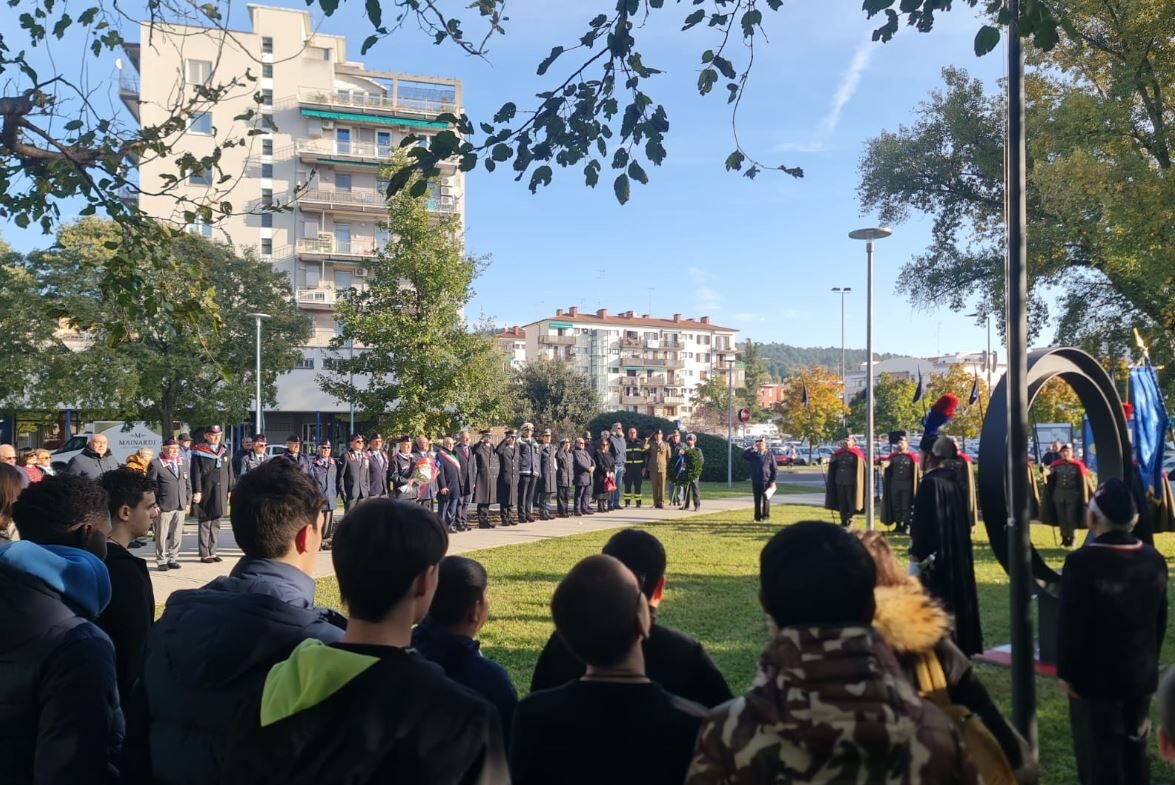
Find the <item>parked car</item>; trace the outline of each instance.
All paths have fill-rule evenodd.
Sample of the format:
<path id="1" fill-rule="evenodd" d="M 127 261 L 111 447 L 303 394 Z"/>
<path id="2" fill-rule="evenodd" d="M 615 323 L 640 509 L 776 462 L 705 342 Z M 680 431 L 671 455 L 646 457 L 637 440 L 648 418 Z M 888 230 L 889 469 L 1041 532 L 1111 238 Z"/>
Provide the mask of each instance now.
<path id="1" fill-rule="evenodd" d="M 794 458 L 792 455 L 782 448 L 773 448 L 771 451 L 775 459 L 777 466 L 789 466 L 794 464 Z"/>

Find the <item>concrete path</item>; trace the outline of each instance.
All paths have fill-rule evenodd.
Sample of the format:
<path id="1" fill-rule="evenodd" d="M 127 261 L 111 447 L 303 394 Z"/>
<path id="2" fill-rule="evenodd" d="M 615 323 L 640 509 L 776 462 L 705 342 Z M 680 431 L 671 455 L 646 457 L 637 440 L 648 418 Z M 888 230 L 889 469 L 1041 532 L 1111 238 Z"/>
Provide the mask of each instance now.
<path id="1" fill-rule="evenodd" d="M 578 518 L 559 519 L 488 530 L 476 529 L 451 536 L 449 553 L 453 554 L 524 543 L 649 523 L 690 517 L 696 513 L 670 509 L 657 510 L 651 507 L 642 507 Z M 156 605 L 163 605 L 173 591 L 200 587 L 217 577 L 227 575 L 243 553 L 236 545 L 228 520 L 224 521 L 218 543 L 218 553 L 223 559 L 221 563 L 204 564 L 198 559 L 197 524 L 191 517 L 185 526 L 180 560 L 181 570 L 156 571 L 153 542 L 131 552 L 149 562 Z M 724 499 L 704 500 L 698 514 L 747 509 L 752 505 L 752 497 L 733 497 Z M 315 577 L 320 578 L 334 575 L 330 552 L 319 553 Z M 808 504 L 806 495 L 775 497 L 775 504 Z M 817 503 L 823 504 L 822 494 Z M 335 515 L 343 515 L 340 508 Z"/>

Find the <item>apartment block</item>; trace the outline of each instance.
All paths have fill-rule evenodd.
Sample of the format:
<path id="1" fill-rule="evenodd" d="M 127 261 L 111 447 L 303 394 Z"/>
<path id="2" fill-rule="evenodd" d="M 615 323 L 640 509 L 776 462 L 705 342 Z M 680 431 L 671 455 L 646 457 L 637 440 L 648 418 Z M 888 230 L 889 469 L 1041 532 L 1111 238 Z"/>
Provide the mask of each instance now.
<path id="1" fill-rule="evenodd" d="M 519 326 L 514 326 L 497 333 L 494 337 L 495 343 L 500 352 L 508 358 L 511 369 L 518 370 L 525 367 L 527 359 L 526 352 L 526 332 Z"/>
<path id="2" fill-rule="evenodd" d="M 324 350 L 337 331 L 333 310 L 341 291 L 364 285 L 367 262 L 389 239 L 385 223 L 386 165 L 409 136 L 421 136 L 420 145 L 448 125 L 435 121 L 439 114 L 462 112 L 462 86 L 458 80 L 378 71 L 348 58 L 347 38 L 316 32 L 306 11 L 249 5 L 250 30 L 230 31 L 178 26 L 141 26 L 141 44 L 127 46 L 119 92 L 131 113 L 145 126 L 164 122 L 176 107 L 208 85 L 224 84 L 247 73 L 257 77 L 197 114 L 178 137 L 174 154 L 168 158 L 145 157 L 139 161 L 140 207 L 155 217 L 181 222 L 186 206 L 171 195 L 151 195 L 175 169 L 175 157 L 185 152 L 204 156 L 227 140 L 246 140 L 243 146 L 222 149 L 221 169 L 233 178 L 221 185 L 214 174 L 194 174 L 178 187 L 179 196 L 231 202 L 235 214 L 211 225 L 196 221 L 187 230 L 251 251 L 289 276 L 291 296 L 313 321 L 314 330 L 299 367 L 279 379 L 277 406 L 265 412 L 266 428 L 282 435 L 292 432 L 316 442 L 326 429 L 336 439 L 334 425 L 349 412 L 349 406 L 321 392 L 315 380 L 327 361 Z M 430 188 L 428 207 L 437 215 L 456 214 L 464 226 L 464 177 L 453 162 L 442 166 L 442 179 Z M 241 120 L 251 109 L 256 116 Z"/>
<path id="3" fill-rule="evenodd" d="M 525 325 L 527 362 L 544 358 L 566 363 L 589 379 L 607 410 L 624 410 L 688 422 L 693 409 L 692 397 L 697 385 L 716 376 L 726 380 L 733 365 L 735 387 L 742 386 L 742 366 L 737 362 L 736 341 L 738 330 L 714 325 L 707 315 L 695 320 L 675 313 L 671 318 L 657 318 L 628 311 L 611 316 L 606 309 L 582 314 L 577 307 L 557 309 L 554 316 Z"/>

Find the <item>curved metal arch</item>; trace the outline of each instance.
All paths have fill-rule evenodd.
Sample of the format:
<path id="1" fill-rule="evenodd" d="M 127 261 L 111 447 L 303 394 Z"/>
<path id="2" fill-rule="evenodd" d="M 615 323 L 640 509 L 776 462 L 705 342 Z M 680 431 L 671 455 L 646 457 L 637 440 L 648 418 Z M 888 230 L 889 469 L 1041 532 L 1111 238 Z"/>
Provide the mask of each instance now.
<path id="1" fill-rule="evenodd" d="M 1072 388 L 1085 409 L 1097 447 L 1099 479 L 1119 478 L 1129 482 L 1128 473 L 1133 471 L 1129 433 L 1121 400 L 1112 379 L 1095 358 L 1083 351 L 1072 348 L 1051 348 L 1032 351 L 1028 358 L 1028 401 L 1030 406 L 1044 384 L 1058 376 Z M 981 434 L 978 491 L 985 525 L 993 551 L 1003 568 L 1008 571 L 1008 552 L 1007 531 L 1008 509 L 1006 482 L 1008 457 L 1007 450 L 1008 422 L 1006 376 L 999 381 L 991 395 Z M 1033 548 L 1031 559 L 1033 576 L 1041 590 L 1057 596 L 1060 577 Z"/>

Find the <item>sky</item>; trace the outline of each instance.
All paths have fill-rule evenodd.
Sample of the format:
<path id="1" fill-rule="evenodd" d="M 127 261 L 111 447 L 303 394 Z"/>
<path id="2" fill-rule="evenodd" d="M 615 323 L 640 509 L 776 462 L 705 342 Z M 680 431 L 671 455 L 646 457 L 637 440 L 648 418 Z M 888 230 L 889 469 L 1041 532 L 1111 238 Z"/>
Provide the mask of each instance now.
<path id="1" fill-rule="evenodd" d="M 505 325 L 524 324 L 552 315 L 557 307 L 710 317 L 714 323 L 740 329 L 740 337 L 805 346 L 840 345 L 840 298 L 831 287 L 852 287 L 846 301 L 846 344 L 863 349 L 866 342 L 866 262 L 864 244 L 847 238 L 849 230 L 874 224 L 873 216 L 862 215 L 856 193 L 858 163 L 867 139 L 912 121 L 915 107 L 940 85 L 943 66 L 961 66 L 994 89 L 1004 69 L 999 50 L 981 59 L 973 55 L 972 40 L 980 22 L 962 3 L 940 17 L 929 35 L 905 27 L 888 45 L 870 41 L 875 21 L 865 19 L 858 0 L 791 0 L 778 12 L 763 11 L 768 44 L 761 41 L 737 128 L 745 148 L 759 160 L 804 167 L 804 179 L 766 171 L 753 181 L 724 170 L 723 161 L 734 148 L 724 86 L 705 98 L 696 92 L 699 53 L 715 44 L 714 32 L 701 26 L 683 34 L 680 22 L 691 7 L 668 2 L 637 34 L 645 65 L 665 71 L 643 86 L 669 112 L 668 156 L 661 167 L 648 167 L 649 186 L 634 185 L 628 205 L 617 205 L 606 169 L 596 190 L 585 187 L 579 167 L 555 171 L 554 183 L 533 195 L 504 168 L 490 174 L 480 167 L 466 178 L 467 251 L 491 257 L 466 314 Z M 568 54 L 542 79 L 534 70 L 555 44 L 573 44 L 594 14 L 611 9 L 611 0 L 511 0 L 505 36 L 493 39 L 486 59 L 468 57 L 449 45 L 436 46 L 415 28 L 403 29 L 359 58 L 359 47 L 370 27 L 357 0 L 344 0 L 333 17 L 313 16 L 320 32 L 348 35 L 349 56 L 379 70 L 457 77 L 463 81 L 466 111 L 476 123 L 512 99 L 521 107 L 562 73 L 576 53 Z M 901 265 L 927 247 L 930 223 L 917 215 L 876 246 L 874 349 L 920 356 L 986 348 L 985 327 L 949 310 L 915 310 L 894 288 Z M 50 242 L 37 231 L 4 226 L 0 232 L 17 250 L 30 250 Z M 88 65 L 92 80 L 108 69 L 113 106 L 118 106 L 114 53 Z M 65 74 L 79 69 L 81 55 L 76 49 L 54 52 L 55 64 Z M 245 3 L 232 3 L 230 26 L 248 29 Z M 305 3 L 273 0 L 266 4 L 305 9 Z M 479 30 L 473 17 L 464 25 L 468 34 Z"/>

